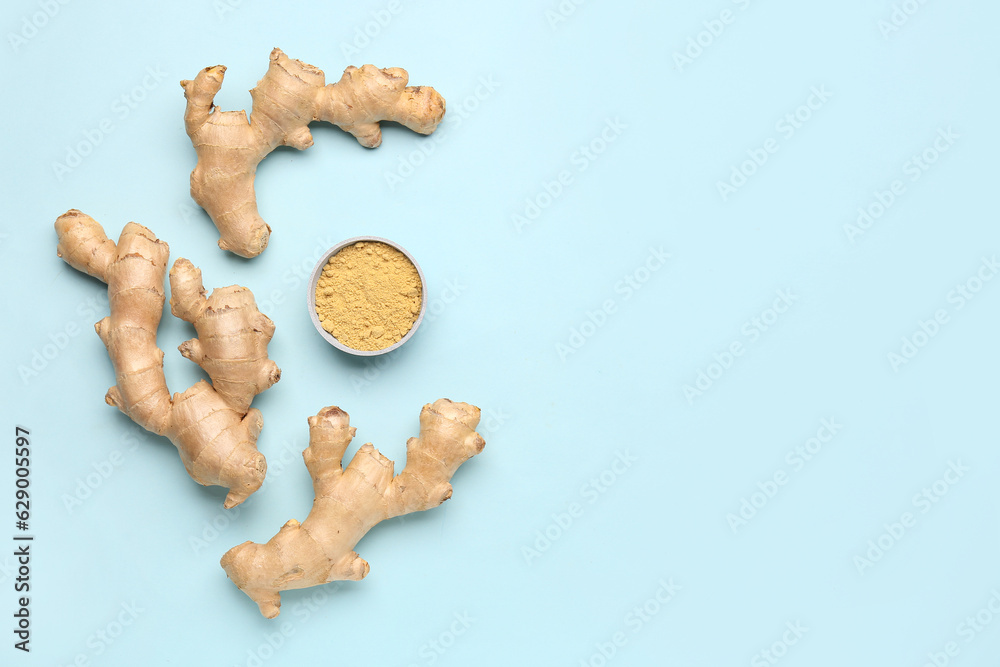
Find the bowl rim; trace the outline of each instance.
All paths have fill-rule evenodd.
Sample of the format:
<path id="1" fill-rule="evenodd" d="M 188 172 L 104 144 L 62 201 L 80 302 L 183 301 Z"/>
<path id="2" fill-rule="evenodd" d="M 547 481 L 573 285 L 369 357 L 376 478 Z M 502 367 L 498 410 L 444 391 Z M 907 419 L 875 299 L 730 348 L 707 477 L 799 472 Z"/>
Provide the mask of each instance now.
<path id="1" fill-rule="evenodd" d="M 326 341 L 339 350 L 352 355 L 366 357 L 382 355 L 396 350 L 413 336 L 424 318 L 427 306 L 427 290 L 425 276 L 419 264 L 407 250 L 396 242 L 382 237 L 365 235 L 352 237 L 338 243 L 327 250 L 316 263 L 308 281 L 307 301 L 310 318 L 315 328 Z M 383 349 L 368 351 L 355 349 L 344 344 L 323 328 L 316 311 L 316 288 L 320 275 L 331 257 L 344 248 L 360 242 L 379 242 L 398 250 L 410 261 L 417 271 L 421 286 L 421 303 L 420 310 L 409 331 L 398 341 L 392 345 Z"/>

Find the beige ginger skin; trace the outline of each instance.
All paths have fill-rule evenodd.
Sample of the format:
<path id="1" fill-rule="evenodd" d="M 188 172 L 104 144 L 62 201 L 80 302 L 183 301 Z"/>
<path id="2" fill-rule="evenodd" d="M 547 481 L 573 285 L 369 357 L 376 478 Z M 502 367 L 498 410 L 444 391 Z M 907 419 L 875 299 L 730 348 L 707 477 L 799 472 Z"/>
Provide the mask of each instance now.
<path id="1" fill-rule="evenodd" d="M 380 121 L 394 121 L 420 134 L 429 134 L 437 128 L 445 112 L 445 100 L 431 87 L 408 87 L 408 73 L 400 68 L 348 67 L 339 82 L 326 86 L 324 71 L 289 57 L 276 47 L 271 53 L 269 69 L 250 92 L 253 102 L 249 123 L 245 111 L 220 111 L 214 106 L 214 97 L 221 88 L 226 67 L 219 65 L 203 69 L 194 79 L 181 81 L 187 103 L 184 120 L 199 161 L 191 175 L 191 196 L 209 215 L 220 232 L 219 247 L 247 258 L 257 256 L 266 248 L 271 229 L 259 215 L 253 186 L 258 163 L 278 146 L 286 145 L 302 150 L 314 144 L 308 123 L 318 120 L 329 122 L 352 134 L 365 147 L 373 148 L 381 145 Z"/>
<path id="2" fill-rule="evenodd" d="M 163 285 L 170 248 L 147 228 L 131 222 L 125 226 L 117 244 L 108 239 L 100 224 L 82 212 L 71 209 L 54 222 L 59 239 L 57 254 L 71 266 L 106 283 L 111 313 L 95 326 L 113 364 L 117 381 L 107 392 L 106 400 L 148 431 L 167 437 L 177 448 L 188 474 L 200 484 L 223 486 L 230 490 L 224 502 L 227 509 L 239 504 L 260 487 L 266 472 L 265 457 L 255 447 L 263 422 L 259 411 L 249 407 L 252 398 L 278 380 L 281 371 L 267 356 L 267 345 L 275 331 L 272 321 L 257 310 L 251 291 L 238 285 L 217 289 L 206 299 L 200 271 L 187 260 L 178 258 L 170 272 L 172 314 L 194 324 L 198 337 L 180 345 L 180 352 L 203 368 L 211 379 L 211 384 L 202 380 L 180 394 L 170 395 L 163 372 L 163 352 L 155 342 L 165 297 Z"/>
<path id="3" fill-rule="evenodd" d="M 481 416 L 478 407 L 441 398 L 421 410 L 419 436 L 408 441 L 406 467 L 394 477 L 394 464 L 369 443 L 362 446 L 345 469 L 342 465 L 343 454 L 356 433 L 346 412 L 337 407 L 327 407 L 309 419 L 310 443 L 302 455 L 313 480 L 315 495 L 312 511 L 302 523 L 290 519 L 266 544 L 246 542 L 229 550 L 220 561 L 230 579 L 256 603 L 264 617 L 275 618 L 280 612 L 280 591 L 304 588 L 339 580 L 360 580 L 369 573 L 369 565 L 352 549 L 373 526 L 386 519 L 436 507 L 452 496 L 451 478 L 460 465 L 484 449 L 485 441 L 475 430 Z"/>

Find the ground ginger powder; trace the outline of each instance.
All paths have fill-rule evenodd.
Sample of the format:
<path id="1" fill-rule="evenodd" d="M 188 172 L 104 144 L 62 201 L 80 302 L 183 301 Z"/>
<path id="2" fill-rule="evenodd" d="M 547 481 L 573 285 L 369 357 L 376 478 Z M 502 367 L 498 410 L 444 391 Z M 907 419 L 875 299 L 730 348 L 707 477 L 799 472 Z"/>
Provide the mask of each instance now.
<path id="1" fill-rule="evenodd" d="M 420 312 L 422 299 L 420 277 L 414 264 L 399 250 L 381 242 L 362 241 L 339 250 L 328 261 L 316 286 L 316 309 L 321 325 L 342 344 L 361 351 L 377 351 L 391 346 L 403 338 L 412 327 Z"/>

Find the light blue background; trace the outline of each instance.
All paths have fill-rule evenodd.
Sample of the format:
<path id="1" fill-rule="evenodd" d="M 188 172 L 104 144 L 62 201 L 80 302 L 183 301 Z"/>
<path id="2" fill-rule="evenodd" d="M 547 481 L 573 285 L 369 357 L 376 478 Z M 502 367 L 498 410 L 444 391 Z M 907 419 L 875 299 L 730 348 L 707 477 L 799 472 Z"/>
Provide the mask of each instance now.
<path id="1" fill-rule="evenodd" d="M 955 641 L 948 665 L 994 666 L 1000 654 L 1000 616 L 971 634 L 959 627 L 1000 589 L 1000 460 L 996 433 L 1000 281 L 989 282 L 960 310 L 952 292 L 1000 250 L 996 211 L 999 6 L 986 0 L 926 1 L 897 31 L 883 35 L 893 2 L 585 2 L 553 25 L 557 2 L 421 3 L 409 0 L 358 54 L 343 50 L 388 3 L 175 3 L 67 2 L 34 33 L 24 27 L 41 5 L 19 0 L 3 10 L 4 215 L 0 224 L 4 306 L 2 400 L 11 450 L 15 423 L 32 430 L 33 653 L 1 647 L 3 664 L 186 665 L 308 664 L 365 665 L 757 665 L 795 622 L 808 629 L 780 660 L 780 665 L 923 665 Z M 167 440 L 145 436 L 102 400 L 114 372 L 91 325 L 106 314 L 103 287 L 55 258 L 54 218 L 71 207 L 94 215 L 114 238 L 129 219 L 146 225 L 203 270 L 206 286 L 247 285 L 277 326 L 270 353 L 283 370 L 281 381 L 254 401 L 266 419 L 259 445 L 271 463 L 266 485 L 238 513 L 221 510 L 223 491 L 194 485 Z M 328 404 L 344 407 L 358 431 L 354 448 L 369 440 L 400 465 L 422 404 L 444 396 L 482 406 L 487 449 L 458 472 L 453 500 L 434 512 L 377 527 L 357 547 L 373 568 L 366 581 L 284 594 L 281 617 L 268 622 L 217 566 L 222 552 L 245 540 L 266 541 L 288 518 L 305 518 L 313 492 L 298 454 L 307 444 L 306 418 Z M 392 126 L 373 152 L 331 126 L 314 125 L 315 147 L 278 150 L 262 163 L 256 180 L 261 212 L 275 230 L 265 254 L 249 262 L 218 250 L 216 228 L 188 199 L 188 176 L 196 160 L 182 123 L 184 98 L 176 82 L 218 62 L 229 67 L 218 105 L 243 109 L 273 46 L 324 69 L 332 82 L 349 63 L 405 67 L 414 85 L 432 85 L 448 99 L 448 121 L 429 139 Z M 316 336 L 306 311 L 304 280 L 318 252 L 361 233 L 401 242 L 423 265 L 434 318 L 385 365 L 345 357 Z M 174 351 L 193 329 L 168 315 L 158 331 L 171 391 L 182 391 L 201 371 Z M 898 178 L 906 188 L 879 220 L 852 243 L 843 229 Z M 725 202 L 716 186 L 771 137 L 779 149 Z M 894 369 L 888 357 L 940 309 L 949 319 L 910 361 Z M 726 518 L 779 471 L 788 482 L 735 533 Z M 915 522 L 870 569 L 854 561 L 907 511 Z M 61 180 L 52 166 L 104 121 L 114 129 Z M 824 418 L 843 428 L 798 472 L 785 455 L 816 435 Z M 969 469 L 926 514 L 912 499 L 958 461 Z M 906 165 L 949 127 L 959 138 L 914 182 Z M 753 341 L 743 324 L 766 313 L 779 289 L 795 295 L 792 306 Z M 814 86 L 831 95 L 791 137 L 776 124 L 808 100 Z M 116 452 L 121 464 L 70 512 L 64 499 Z M 730 22 L 690 64 L 674 60 L 725 9 Z M 626 127 L 583 172 L 579 153 L 614 119 Z M 633 610 L 657 594 L 663 580 L 682 588 L 639 624 Z M 15 603 L 8 557 L 0 560 L 0 611 L 9 620 Z M 21 373 L 53 338 L 65 344 L 35 377 Z M 13 506 L 13 456 L 6 454 L 0 496 Z M 539 194 L 565 169 L 572 180 L 551 202 Z M 671 259 L 648 277 L 639 267 L 661 246 Z M 423 162 L 392 189 L 386 179 L 404 160 Z M 131 623 L 110 645 L 96 638 L 120 617 Z M 685 398 L 701 371 L 718 377 L 701 396 Z M 744 352 L 724 370 L 711 364 L 736 341 Z M 518 230 L 528 197 L 549 205 Z M 584 324 L 609 299 L 614 309 L 599 328 Z M 619 474 L 606 472 L 625 453 L 637 460 Z M 626 299 L 625 275 L 649 279 Z M 598 495 L 586 487 L 604 472 L 609 485 Z M 599 650 L 622 638 L 610 661 Z"/>

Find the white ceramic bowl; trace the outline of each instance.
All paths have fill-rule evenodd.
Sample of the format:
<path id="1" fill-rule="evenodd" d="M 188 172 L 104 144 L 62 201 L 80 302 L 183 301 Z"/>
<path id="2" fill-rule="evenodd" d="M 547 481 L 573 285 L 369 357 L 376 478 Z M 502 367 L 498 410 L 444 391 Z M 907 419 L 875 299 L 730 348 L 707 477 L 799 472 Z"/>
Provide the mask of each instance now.
<path id="1" fill-rule="evenodd" d="M 348 239 L 337 244 L 328 250 L 317 263 L 312 271 L 308 285 L 308 306 L 311 319 L 316 329 L 325 340 L 335 347 L 347 353 L 359 356 L 375 356 L 385 354 L 397 349 L 411 338 L 417 330 L 425 314 L 427 301 L 426 295 L 427 291 L 424 275 L 419 265 L 409 252 L 396 243 L 384 238 L 372 236 L 359 236 Z M 410 329 L 401 339 L 392 345 L 382 349 L 370 351 L 358 350 L 345 345 L 323 328 L 316 311 L 316 287 L 323 270 L 331 257 L 342 249 L 359 242 L 376 242 L 385 244 L 401 252 L 416 268 L 421 283 L 421 306 L 417 317 Z"/>

